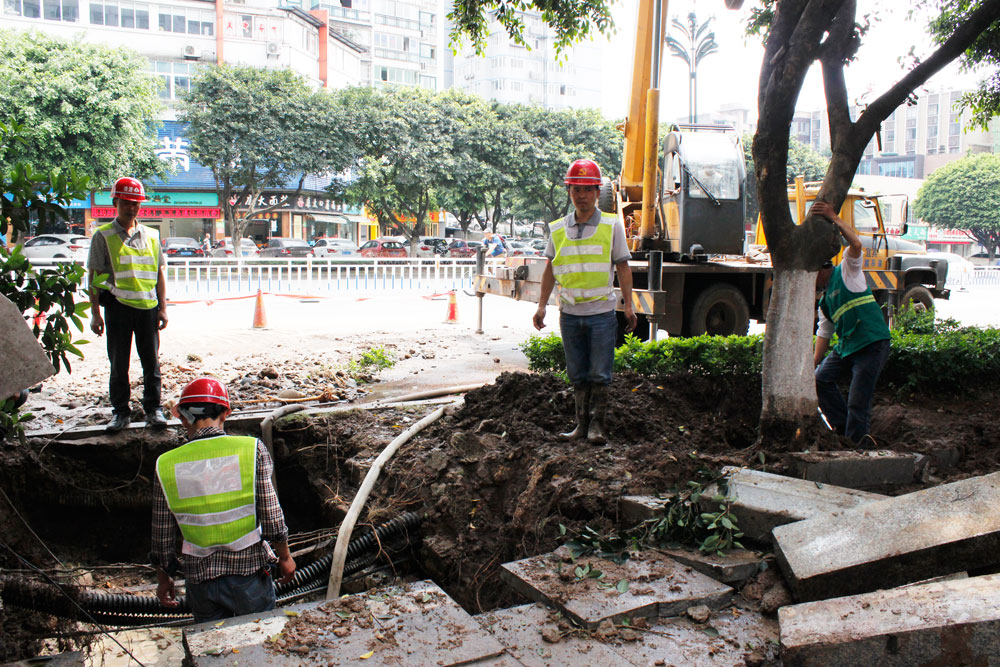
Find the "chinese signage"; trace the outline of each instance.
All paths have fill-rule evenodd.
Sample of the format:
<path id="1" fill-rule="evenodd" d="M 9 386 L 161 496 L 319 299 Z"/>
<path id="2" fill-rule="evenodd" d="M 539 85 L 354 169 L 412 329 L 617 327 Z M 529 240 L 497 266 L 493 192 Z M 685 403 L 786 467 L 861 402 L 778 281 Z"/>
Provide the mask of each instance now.
<path id="1" fill-rule="evenodd" d="M 154 205 L 176 207 L 218 207 L 218 195 L 214 192 L 182 192 L 148 191 L 148 200 L 142 205 L 146 207 Z M 106 192 L 95 192 L 93 198 L 94 206 L 113 206 L 111 195 Z"/>
<path id="2" fill-rule="evenodd" d="M 146 205 L 141 208 L 138 218 L 142 219 L 149 218 L 219 218 L 221 214 L 221 209 L 217 207 L 164 207 L 152 205 Z M 117 214 L 116 209 L 112 207 L 95 206 L 90 210 L 93 218 L 114 218 Z"/>
<path id="3" fill-rule="evenodd" d="M 907 234 L 901 238 L 916 241 L 925 241 L 929 243 L 971 244 L 972 240 L 968 234 L 961 230 L 949 229 L 942 229 L 923 224 L 909 224 Z M 891 228 L 887 228 L 890 234 L 899 232 L 899 228 Z"/>
<path id="4" fill-rule="evenodd" d="M 256 198 L 255 208 L 260 209 L 275 206 L 284 211 L 291 210 L 311 212 L 332 212 L 357 215 L 361 213 L 360 209 L 348 207 L 342 202 L 325 197 L 309 196 L 301 196 L 294 198 L 288 194 L 266 192 Z M 241 208 L 249 208 L 252 196 L 248 195 L 244 198 L 233 197 L 229 200 L 231 205 Z"/>

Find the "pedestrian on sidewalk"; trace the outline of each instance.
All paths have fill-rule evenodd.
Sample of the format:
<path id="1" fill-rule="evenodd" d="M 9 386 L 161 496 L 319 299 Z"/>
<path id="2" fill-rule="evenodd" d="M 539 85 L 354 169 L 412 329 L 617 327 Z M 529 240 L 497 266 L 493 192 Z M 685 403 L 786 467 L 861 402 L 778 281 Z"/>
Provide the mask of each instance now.
<path id="1" fill-rule="evenodd" d="M 869 434 L 871 410 L 876 383 L 890 353 L 890 333 L 881 308 L 868 286 L 863 270 L 863 248 L 861 239 L 852 227 L 842 220 L 830 204 L 818 200 L 812 207 L 811 212 L 824 217 L 832 222 L 848 244 L 841 263 L 835 267 L 829 262 L 817 273 L 817 289 L 825 290 L 820 298 L 814 355 L 815 378 L 819 407 L 832 429 L 858 445 Z M 846 402 L 838 384 L 839 380 L 847 377 L 851 379 Z M 838 338 L 837 344 L 827 356 L 830 340 L 835 332 Z"/>
<path id="2" fill-rule="evenodd" d="M 227 436 L 223 427 L 231 411 L 227 388 L 215 378 L 202 377 L 186 385 L 174 410 L 187 432 L 189 442 L 157 458 L 152 519 L 152 563 L 157 571 L 157 596 L 162 606 L 177 607 L 174 576 L 183 571 L 189 607 L 198 623 L 273 610 L 276 599 L 272 570 L 276 564 L 280 583 L 291 581 L 296 567 L 287 543 L 288 531 L 272 480 L 273 462 L 263 442 L 253 437 Z"/>
<path id="3" fill-rule="evenodd" d="M 596 445 L 606 443 L 606 416 L 618 323 L 615 308 L 614 277 L 616 271 L 623 299 L 627 331 L 632 331 L 638 322 L 632 306 L 632 275 L 628 262 L 631 257 L 623 226 L 615 214 L 602 214 L 597 205 L 602 176 L 598 164 L 583 158 L 572 163 L 564 179 L 575 210 L 562 219 L 549 223 L 550 235 L 544 255 L 548 260 L 543 273 L 538 307 L 532 319 L 537 330 L 543 329 L 547 303 L 554 288 L 558 283 L 560 325 L 568 375 L 574 390 L 576 425 L 572 431 L 559 435 L 566 440 L 585 438 Z"/>
<path id="4" fill-rule="evenodd" d="M 115 181 L 111 198 L 118 214 L 113 221 L 97 228 L 91 242 L 88 261 L 91 309 L 91 329 L 99 337 L 107 330 L 107 348 L 110 364 L 109 398 L 114 415 L 107 427 L 108 432 L 117 432 L 129 426 L 131 416 L 129 370 L 133 335 L 143 371 L 144 388 L 142 402 L 148 426 L 158 429 L 166 428 L 167 418 L 161 407 L 161 379 L 158 359 L 159 331 L 167 326 L 165 263 L 158 232 L 138 222 L 137 218 L 142 202 L 146 199 L 142 182 L 126 176 Z M 100 306 L 104 307 L 103 318 Z"/>

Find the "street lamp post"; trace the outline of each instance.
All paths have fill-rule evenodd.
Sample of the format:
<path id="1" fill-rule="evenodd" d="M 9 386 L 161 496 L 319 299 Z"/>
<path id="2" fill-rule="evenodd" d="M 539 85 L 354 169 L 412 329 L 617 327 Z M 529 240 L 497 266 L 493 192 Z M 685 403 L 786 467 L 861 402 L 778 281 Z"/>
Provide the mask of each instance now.
<path id="1" fill-rule="evenodd" d="M 671 20 L 671 24 L 684 38 L 684 42 L 672 36 L 667 35 L 666 42 L 673 56 L 680 58 L 688 64 L 689 70 L 689 123 L 695 123 L 697 119 L 696 84 L 697 66 L 705 56 L 717 52 L 718 46 L 714 38 L 714 32 L 708 32 L 712 17 L 699 26 L 694 10 L 688 14 L 688 25 L 684 24 L 676 17 Z"/>

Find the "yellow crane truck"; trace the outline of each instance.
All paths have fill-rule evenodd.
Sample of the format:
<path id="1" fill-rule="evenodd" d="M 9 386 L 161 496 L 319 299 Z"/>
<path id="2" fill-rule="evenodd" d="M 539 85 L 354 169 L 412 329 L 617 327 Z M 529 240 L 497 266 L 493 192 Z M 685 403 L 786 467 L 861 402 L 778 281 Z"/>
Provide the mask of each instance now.
<path id="1" fill-rule="evenodd" d="M 617 213 L 625 228 L 632 256 L 633 307 L 639 319 L 638 335 L 655 339 L 659 328 L 674 336 L 747 334 L 751 318 L 765 323 L 774 275 L 760 224 L 752 242 L 748 243 L 745 220 L 747 182 L 742 144 L 731 126 L 675 125 L 659 145 L 658 126 L 660 54 L 667 0 L 639 0 L 629 115 L 624 124 L 623 168 L 617 178 L 602 184 L 598 205 L 605 213 Z M 841 217 L 856 228 L 865 242 L 865 271 L 878 302 L 886 306 L 887 318 L 898 305 L 912 302 L 933 309 L 933 298 L 946 298 L 947 263 L 919 256 L 925 252 L 919 245 L 887 235 L 877 197 L 851 189 L 841 209 Z M 545 258 L 511 258 L 501 265 L 486 265 L 481 256 L 473 287 L 480 298 L 480 331 L 484 295 L 491 294 L 538 303 Z M 818 185 L 798 182 L 788 190 L 793 219 L 801 222 L 818 191 Z M 738 8 L 740 2 L 726 1 L 729 8 Z M 558 304 L 555 293 L 549 303 Z M 623 306 L 619 292 L 619 313 Z"/>

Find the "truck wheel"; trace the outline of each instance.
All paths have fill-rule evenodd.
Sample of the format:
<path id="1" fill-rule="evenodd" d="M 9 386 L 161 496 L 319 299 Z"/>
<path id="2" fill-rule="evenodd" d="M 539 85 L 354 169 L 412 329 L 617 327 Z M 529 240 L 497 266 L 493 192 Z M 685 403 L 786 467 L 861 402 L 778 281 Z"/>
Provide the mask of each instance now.
<path id="1" fill-rule="evenodd" d="M 598 208 L 605 213 L 614 213 L 616 210 L 616 201 L 612 183 L 609 181 L 602 184 L 600 187 L 598 203 Z"/>
<path id="2" fill-rule="evenodd" d="M 716 284 L 705 289 L 697 298 L 692 307 L 687 328 L 692 336 L 705 334 L 712 335 L 747 335 L 749 327 L 749 307 L 743 294 L 734 286 L 726 284 Z"/>
<path id="3" fill-rule="evenodd" d="M 934 303 L 932 293 L 923 285 L 917 283 L 906 288 L 903 293 L 900 300 L 900 309 L 912 308 L 917 311 L 934 311 Z"/>

